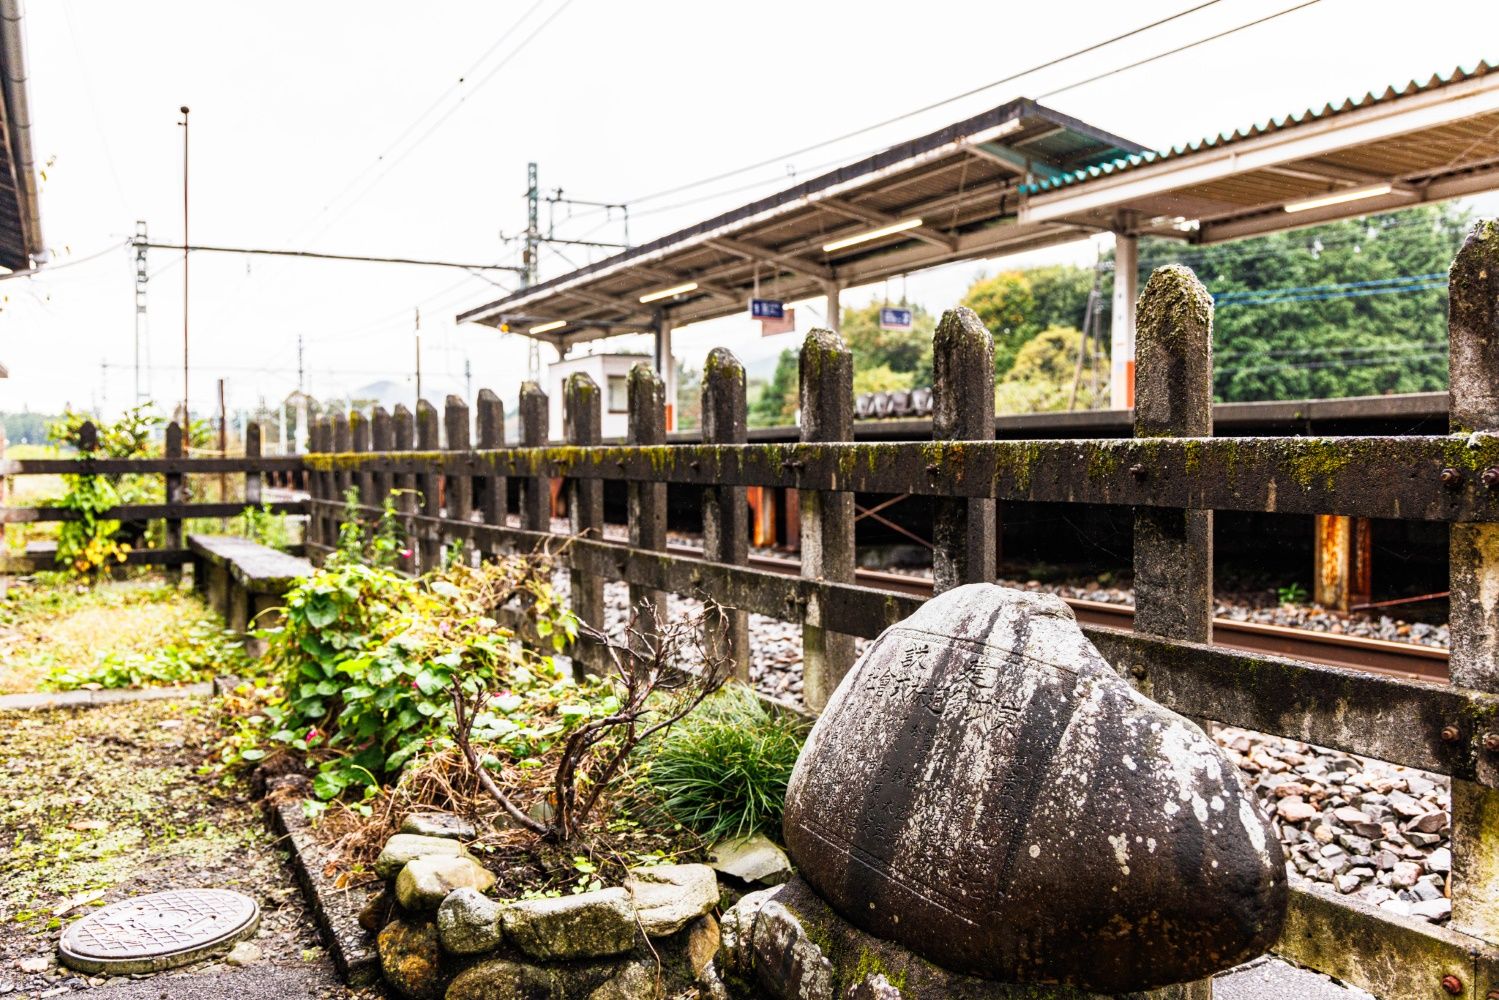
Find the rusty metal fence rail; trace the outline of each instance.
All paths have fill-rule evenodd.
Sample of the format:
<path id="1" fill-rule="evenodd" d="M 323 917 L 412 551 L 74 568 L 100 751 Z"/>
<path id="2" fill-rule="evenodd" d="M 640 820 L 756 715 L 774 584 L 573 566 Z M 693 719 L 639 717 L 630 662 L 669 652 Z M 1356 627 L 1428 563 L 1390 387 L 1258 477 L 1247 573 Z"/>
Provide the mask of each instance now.
<path id="1" fill-rule="evenodd" d="M 665 445 L 661 380 L 643 365 L 629 376 L 629 438 L 623 446 L 600 446 L 600 388 L 582 374 L 565 383 L 566 444 L 546 444 L 547 398 L 529 382 L 519 396 L 520 441 L 507 448 L 499 399 L 487 391 L 478 400 L 476 446 L 469 442 L 470 414 L 460 398 L 447 399 L 444 444 L 435 407 L 321 421 L 313 427 L 309 551 L 333 545 L 344 489 L 357 485 L 366 498 L 404 487 L 402 511 L 423 566 L 456 541 L 477 557 L 551 542 L 551 485 L 563 481 L 572 537 L 565 556 L 577 613 L 601 627 L 603 581 L 624 581 L 636 601 L 671 593 L 707 595 L 736 610 L 722 637 L 746 676 L 750 651 L 743 615 L 753 612 L 802 625 L 806 703 L 816 711 L 852 663 L 852 637 L 871 637 L 915 610 L 920 598 L 854 583 L 853 492 L 926 494 L 939 499 L 934 516 L 934 573 L 937 589 L 994 578 L 997 523 L 1008 500 L 1127 505 L 1135 510 L 1136 629 L 1086 628 L 1106 657 L 1144 692 L 1187 716 L 1258 730 L 1452 777 L 1453 920 L 1438 927 L 1306 888 L 1297 888 L 1280 953 L 1387 998 L 1499 997 L 1499 226 L 1478 226 L 1453 264 L 1450 289 L 1451 435 L 1426 437 L 1212 438 L 1211 298 L 1185 267 L 1161 268 L 1147 283 L 1138 309 L 1135 439 L 994 441 L 992 342 L 976 318 L 960 309 L 945 314 L 934 339 L 933 441 L 853 444 L 852 359 L 838 337 L 823 330 L 808 336 L 800 355 L 800 443 L 746 445 L 744 369 L 727 350 L 714 350 L 703 371 L 703 443 Z M 1212 646 L 1212 520 L 1215 509 L 1429 520 L 1449 523 L 1452 598 L 1450 684 L 1401 679 Z M 796 490 L 803 522 L 800 578 L 749 567 L 744 489 L 753 486 Z M 665 484 L 700 488 L 706 533 L 701 557 L 667 552 Z M 628 489 L 628 542 L 603 539 L 602 485 L 622 481 Z"/>

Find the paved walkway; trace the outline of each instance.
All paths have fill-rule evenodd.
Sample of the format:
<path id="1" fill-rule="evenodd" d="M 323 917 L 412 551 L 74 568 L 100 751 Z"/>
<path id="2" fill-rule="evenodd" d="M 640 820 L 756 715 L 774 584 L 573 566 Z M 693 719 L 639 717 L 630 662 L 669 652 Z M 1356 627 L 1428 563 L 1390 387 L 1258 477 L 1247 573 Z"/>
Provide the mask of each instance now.
<path id="1" fill-rule="evenodd" d="M 350 992 L 339 983 L 285 859 L 285 852 L 241 789 L 224 784 L 203 766 L 212 764 L 214 703 L 200 698 L 177 698 L 69 709 L 0 712 L 0 930 L 0 999 L 39 1000 L 84 992 L 121 1000 L 252 1000 L 288 997 L 348 998 L 380 995 Z M 243 968 L 211 961 L 138 979 L 82 976 L 56 964 L 56 944 L 65 926 L 99 906 L 151 892 L 183 887 L 225 887 L 253 896 L 262 908 L 261 926 L 252 940 L 261 956 Z"/>

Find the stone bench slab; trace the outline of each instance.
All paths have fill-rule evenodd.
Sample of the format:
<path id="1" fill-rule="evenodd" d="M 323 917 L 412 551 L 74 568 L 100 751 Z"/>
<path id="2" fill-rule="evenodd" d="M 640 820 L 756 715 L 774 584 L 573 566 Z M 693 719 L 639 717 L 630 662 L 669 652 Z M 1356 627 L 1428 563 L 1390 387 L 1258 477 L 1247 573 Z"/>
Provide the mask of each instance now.
<path id="1" fill-rule="evenodd" d="M 195 558 L 228 570 L 239 585 L 254 593 L 282 593 L 294 584 L 296 580 L 313 572 L 312 562 L 304 558 L 290 555 L 245 538 L 223 535 L 193 534 L 188 537 L 188 546 Z"/>

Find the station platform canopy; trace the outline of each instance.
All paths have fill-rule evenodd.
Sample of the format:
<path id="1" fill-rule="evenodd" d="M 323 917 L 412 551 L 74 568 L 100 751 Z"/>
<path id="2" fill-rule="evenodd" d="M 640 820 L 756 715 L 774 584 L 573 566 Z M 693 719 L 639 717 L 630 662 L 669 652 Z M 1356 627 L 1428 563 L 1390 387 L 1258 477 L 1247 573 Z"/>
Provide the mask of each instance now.
<path id="1" fill-rule="evenodd" d="M 786 301 L 826 294 L 830 287 L 847 287 L 951 261 L 989 257 L 1078 238 L 1092 231 L 1066 222 L 1018 223 L 1022 185 L 1145 153 L 1145 148 L 1022 98 L 881 152 L 742 207 L 461 314 L 457 320 L 501 327 L 551 343 L 562 352 L 575 343 L 624 333 L 655 331 L 664 310 L 674 326 L 744 311 L 757 283 L 762 292 Z"/>
<path id="2" fill-rule="evenodd" d="M 1170 149 L 1154 151 L 1025 99 L 1014 101 L 677 232 L 467 311 L 457 317 L 552 343 L 561 355 L 580 342 L 626 333 L 655 332 L 657 363 L 672 399 L 671 327 L 745 311 L 753 291 L 784 301 L 827 295 L 829 325 L 838 328 L 838 290 L 955 261 L 1001 257 L 1109 231 L 1115 235 L 1116 272 L 1111 329 L 1111 400 L 1115 409 L 1133 406 L 1134 310 L 1138 237 L 1151 234 L 1197 244 L 1218 242 L 1499 189 L 1499 67 L 1481 63 Z"/>

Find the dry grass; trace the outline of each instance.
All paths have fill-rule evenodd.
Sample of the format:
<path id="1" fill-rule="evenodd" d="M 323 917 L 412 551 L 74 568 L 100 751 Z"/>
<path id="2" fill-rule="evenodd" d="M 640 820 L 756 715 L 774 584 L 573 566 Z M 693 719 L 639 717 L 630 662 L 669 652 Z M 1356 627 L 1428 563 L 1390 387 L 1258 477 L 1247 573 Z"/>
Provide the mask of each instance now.
<path id="1" fill-rule="evenodd" d="M 205 608 L 193 593 L 174 589 L 157 577 L 136 580 L 104 582 L 91 589 L 60 585 L 55 588 L 14 587 L 0 609 L 0 693 L 35 691 L 55 666 L 85 666 L 110 653 L 126 654 L 144 652 L 172 643 L 180 633 L 183 623 L 203 616 Z"/>

